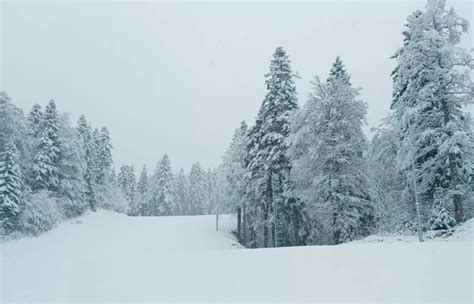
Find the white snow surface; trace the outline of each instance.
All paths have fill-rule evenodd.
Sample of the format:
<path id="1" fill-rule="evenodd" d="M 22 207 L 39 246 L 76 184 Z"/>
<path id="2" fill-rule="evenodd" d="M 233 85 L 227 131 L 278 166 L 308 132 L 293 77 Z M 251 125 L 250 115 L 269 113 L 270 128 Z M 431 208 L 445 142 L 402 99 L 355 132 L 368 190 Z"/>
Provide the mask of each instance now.
<path id="1" fill-rule="evenodd" d="M 423 240 L 429 242 L 435 241 L 438 242 L 466 241 L 474 241 L 474 219 L 470 219 L 464 223 L 450 230 L 429 231 L 423 233 Z M 383 242 L 387 243 L 400 242 L 419 242 L 418 234 L 413 235 L 391 234 L 377 234 L 375 235 L 371 235 L 361 240 L 354 241 L 350 244 L 359 243 L 372 243 Z"/>
<path id="2" fill-rule="evenodd" d="M 226 301 L 249 302 L 278 301 L 282 302 L 327 301 L 411 301 L 471 302 L 473 298 L 473 262 L 472 221 L 463 226 L 462 237 L 453 237 L 444 242 L 379 242 L 361 241 L 338 246 L 315 246 L 271 249 L 245 249 L 240 247 L 229 232 L 235 221 L 232 216 L 221 216 L 222 231 L 215 232 L 215 216 L 147 217 L 131 217 L 108 211 L 98 211 L 70 221 L 38 237 L 6 242 L 0 246 L 1 264 L 0 303 L 19 302 L 166 302 L 182 301 L 193 302 Z"/>

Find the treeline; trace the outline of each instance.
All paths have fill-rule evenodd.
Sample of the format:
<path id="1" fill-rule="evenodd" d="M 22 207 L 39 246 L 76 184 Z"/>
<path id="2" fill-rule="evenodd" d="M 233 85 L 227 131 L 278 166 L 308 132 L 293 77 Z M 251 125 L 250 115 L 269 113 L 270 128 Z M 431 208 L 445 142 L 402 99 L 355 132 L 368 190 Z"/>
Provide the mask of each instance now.
<path id="1" fill-rule="evenodd" d="M 413 232 L 416 228 L 416 202 L 419 203 L 420 216 L 423 229 L 448 229 L 472 216 L 474 201 L 474 139 L 470 117 L 463 110 L 468 103 L 472 103 L 474 86 L 470 77 L 474 64 L 470 53 L 459 46 L 460 38 L 467 32 L 468 22 L 455 14 L 454 9 L 445 10 L 445 1 L 429 1 L 424 10 L 417 11 L 408 17 L 403 44 L 393 57 L 398 63 L 392 74 L 393 94 L 390 115 L 376 132 L 370 143 L 362 131 L 368 106 L 359 98 L 359 89 L 354 87 L 341 59 L 337 57 L 325 81 L 315 80 L 313 92 L 302 108 L 298 108 L 293 71 L 287 54 L 281 46 L 275 50 L 265 82 L 267 92 L 253 126 L 249 127 L 244 122 L 235 132 L 233 139 L 220 167 L 225 177 L 225 196 L 237 215 L 237 234 L 240 242 L 249 247 L 264 247 L 318 244 L 337 244 L 361 238 L 375 232 Z"/>
<path id="2" fill-rule="evenodd" d="M 122 165 L 117 177 L 117 182 L 120 188 L 125 195 L 129 206 L 127 213 L 132 216 L 157 216 L 180 215 L 195 215 L 210 214 L 216 211 L 217 204 L 222 198 L 220 197 L 218 183 L 218 174 L 216 170 L 209 170 L 205 171 L 198 162 L 193 165 L 187 176 L 182 168 L 177 175 L 173 173 L 170 160 L 166 153 L 157 164 L 155 169 L 149 177 L 145 165 L 137 179 L 133 165 Z M 227 205 L 221 202 L 221 212 L 228 211 Z"/>
<path id="3" fill-rule="evenodd" d="M 53 227 L 62 220 L 80 215 L 88 209 L 94 210 L 98 207 L 125 212 L 126 202 L 115 184 L 112 164 L 111 141 L 107 128 L 95 129 L 87 121 L 85 117 L 81 116 L 76 126 L 71 126 L 68 115 L 59 112 L 54 101 L 49 101 L 44 109 L 36 103 L 27 115 L 13 104 L 9 96 L 4 92 L 0 92 L 0 237 L 14 237 L 20 234 L 37 234 Z"/>

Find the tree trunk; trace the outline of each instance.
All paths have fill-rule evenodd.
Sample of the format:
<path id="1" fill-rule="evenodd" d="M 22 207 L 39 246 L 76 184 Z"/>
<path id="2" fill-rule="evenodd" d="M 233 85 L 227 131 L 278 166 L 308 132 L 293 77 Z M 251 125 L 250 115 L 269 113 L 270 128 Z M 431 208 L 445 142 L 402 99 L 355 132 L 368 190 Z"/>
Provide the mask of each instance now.
<path id="1" fill-rule="evenodd" d="M 268 228 L 268 208 L 264 203 L 263 210 L 263 246 L 264 248 L 268 247 L 268 237 L 269 233 Z"/>
<path id="2" fill-rule="evenodd" d="M 453 202 L 455 214 L 455 219 L 458 224 L 462 222 L 464 214 L 463 213 L 463 209 L 461 196 L 459 194 L 455 194 L 453 197 Z M 451 188 L 457 182 L 458 178 L 458 173 L 456 167 L 456 163 L 453 155 L 449 155 L 449 161 Z"/>
<path id="3" fill-rule="evenodd" d="M 237 237 L 240 243 L 241 241 L 242 243 L 241 230 L 241 209 L 240 205 L 237 209 Z"/>
<path id="4" fill-rule="evenodd" d="M 243 234 L 241 243 L 245 246 L 247 245 L 247 227 L 246 229 L 247 218 L 246 220 L 247 216 L 245 210 L 245 206 L 242 206 L 242 226 Z"/>
<path id="5" fill-rule="evenodd" d="M 250 239 L 251 244 L 251 248 L 256 248 L 257 246 L 256 236 L 256 232 L 254 228 L 252 228 L 250 232 L 250 236 L 251 240 Z"/>
<path id="6" fill-rule="evenodd" d="M 460 195 L 456 194 L 453 198 L 453 201 L 455 213 L 455 219 L 458 224 L 462 222 L 464 215 L 464 213 L 461 199 Z"/>
<path id="7" fill-rule="evenodd" d="M 270 173 L 267 188 L 267 194 L 269 198 L 268 201 L 268 206 L 273 214 L 273 220 L 271 225 L 272 233 L 272 246 L 276 247 L 275 246 L 276 242 L 276 238 L 275 231 L 276 233 L 275 224 L 276 219 L 275 216 L 274 202 L 273 187 L 273 182 L 272 178 L 274 177 Z M 267 225 L 269 224 L 268 222 Z"/>
<path id="8" fill-rule="evenodd" d="M 293 202 L 292 205 L 293 213 L 293 223 L 294 241 L 294 245 L 301 245 L 301 242 L 299 236 L 300 224 L 299 217 L 299 213 L 295 202 Z M 294 201 L 294 199 L 290 199 L 293 201 Z"/>

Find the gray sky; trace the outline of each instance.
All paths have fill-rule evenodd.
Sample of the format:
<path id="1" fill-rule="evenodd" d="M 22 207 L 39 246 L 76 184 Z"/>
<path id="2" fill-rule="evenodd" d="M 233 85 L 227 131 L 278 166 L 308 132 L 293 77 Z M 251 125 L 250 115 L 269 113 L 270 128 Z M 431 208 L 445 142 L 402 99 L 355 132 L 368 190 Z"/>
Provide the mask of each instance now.
<path id="1" fill-rule="evenodd" d="M 116 164 L 132 163 L 139 167 L 146 163 L 150 172 L 163 153 L 169 153 L 174 168 L 184 167 L 187 171 L 193 162 L 199 161 L 206 167 L 216 167 L 232 136 L 233 131 L 244 119 L 252 124 L 265 93 L 264 79 L 274 48 L 281 45 L 288 51 L 294 69 L 302 78 L 296 81 L 301 105 L 311 89 L 309 82 L 316 74 L 325 78 L 336 55 L 341 56 L 352 76 L 353 84 L 363 88 L 362 97 L 369 105 L 367 130 L 387 114 L 391 98 L 391 80 L 389 75 L 395 63 L 389 58 L 401 44 L 401 32 L 407 16 L 416 9 L 424 6 L 425 1 L 403 1 L 279 3 L 220 3 L 90 2 L 1 3 L 1 89 L 7 91 L 17 105 L 28 111 L 35 102 L 44 104 L 50 99 L 55 99 L 60 111 L 71 112 L 74 122 L 82 112 L 97 128 L 105 124 L 112 134 Z M 472 21 L 472 2 L 448 1 L 462 17 Z M 472 46 L 472 31 L 463 41 L 464 46 Z"/>

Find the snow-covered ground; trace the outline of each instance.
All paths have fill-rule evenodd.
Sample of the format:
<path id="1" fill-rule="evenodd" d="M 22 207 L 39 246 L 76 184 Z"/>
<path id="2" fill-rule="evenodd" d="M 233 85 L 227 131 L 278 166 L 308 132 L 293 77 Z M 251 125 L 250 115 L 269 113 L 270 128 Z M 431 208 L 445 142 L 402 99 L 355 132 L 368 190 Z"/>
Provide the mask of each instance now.
<path id="1" fill-rule="evenodd" d="M 220 301 L 284 301 L 288 302 L 307 301 L 441 301 L 451 303 L 457 301 L 471 302 L 473 298 L 473 260 L 472 221 L 460 237 L 453 237 L 447 242 L 378 242 L 361 241 L 339 246 L 322 246 L 269 249 L 242 249 L 232 238 L 228 230 L 234 224 L 232 216 L 224 216 L 221 220 L 223 231 L 215 232 L 215 216 L 175 217 L 130 217 L 107 211 L 99 211 L 71 221 L 39 237 L 0 244 L 1 263 L 0 302 L 93 302 Z"/>
<path id="2" fill-rule="evenodd" d="M 434 241 L 439 242 L 466 241 L 474 241 L 474 219 L 470 219 L 470 220 L 466 222 L 452 230 L 448 231 L 430 231 L 423 233 L 423 237 L 424 241 L 430 242 Z M 358 243 L 373 243 L 382 242 L 386 243 L 401 242 L 418 242 L 419 240 L 418 235 L 406 235 L 388 234 L 383 235 L 372 235 L 366 238 L 352 242 L 351 244 Z"/>

